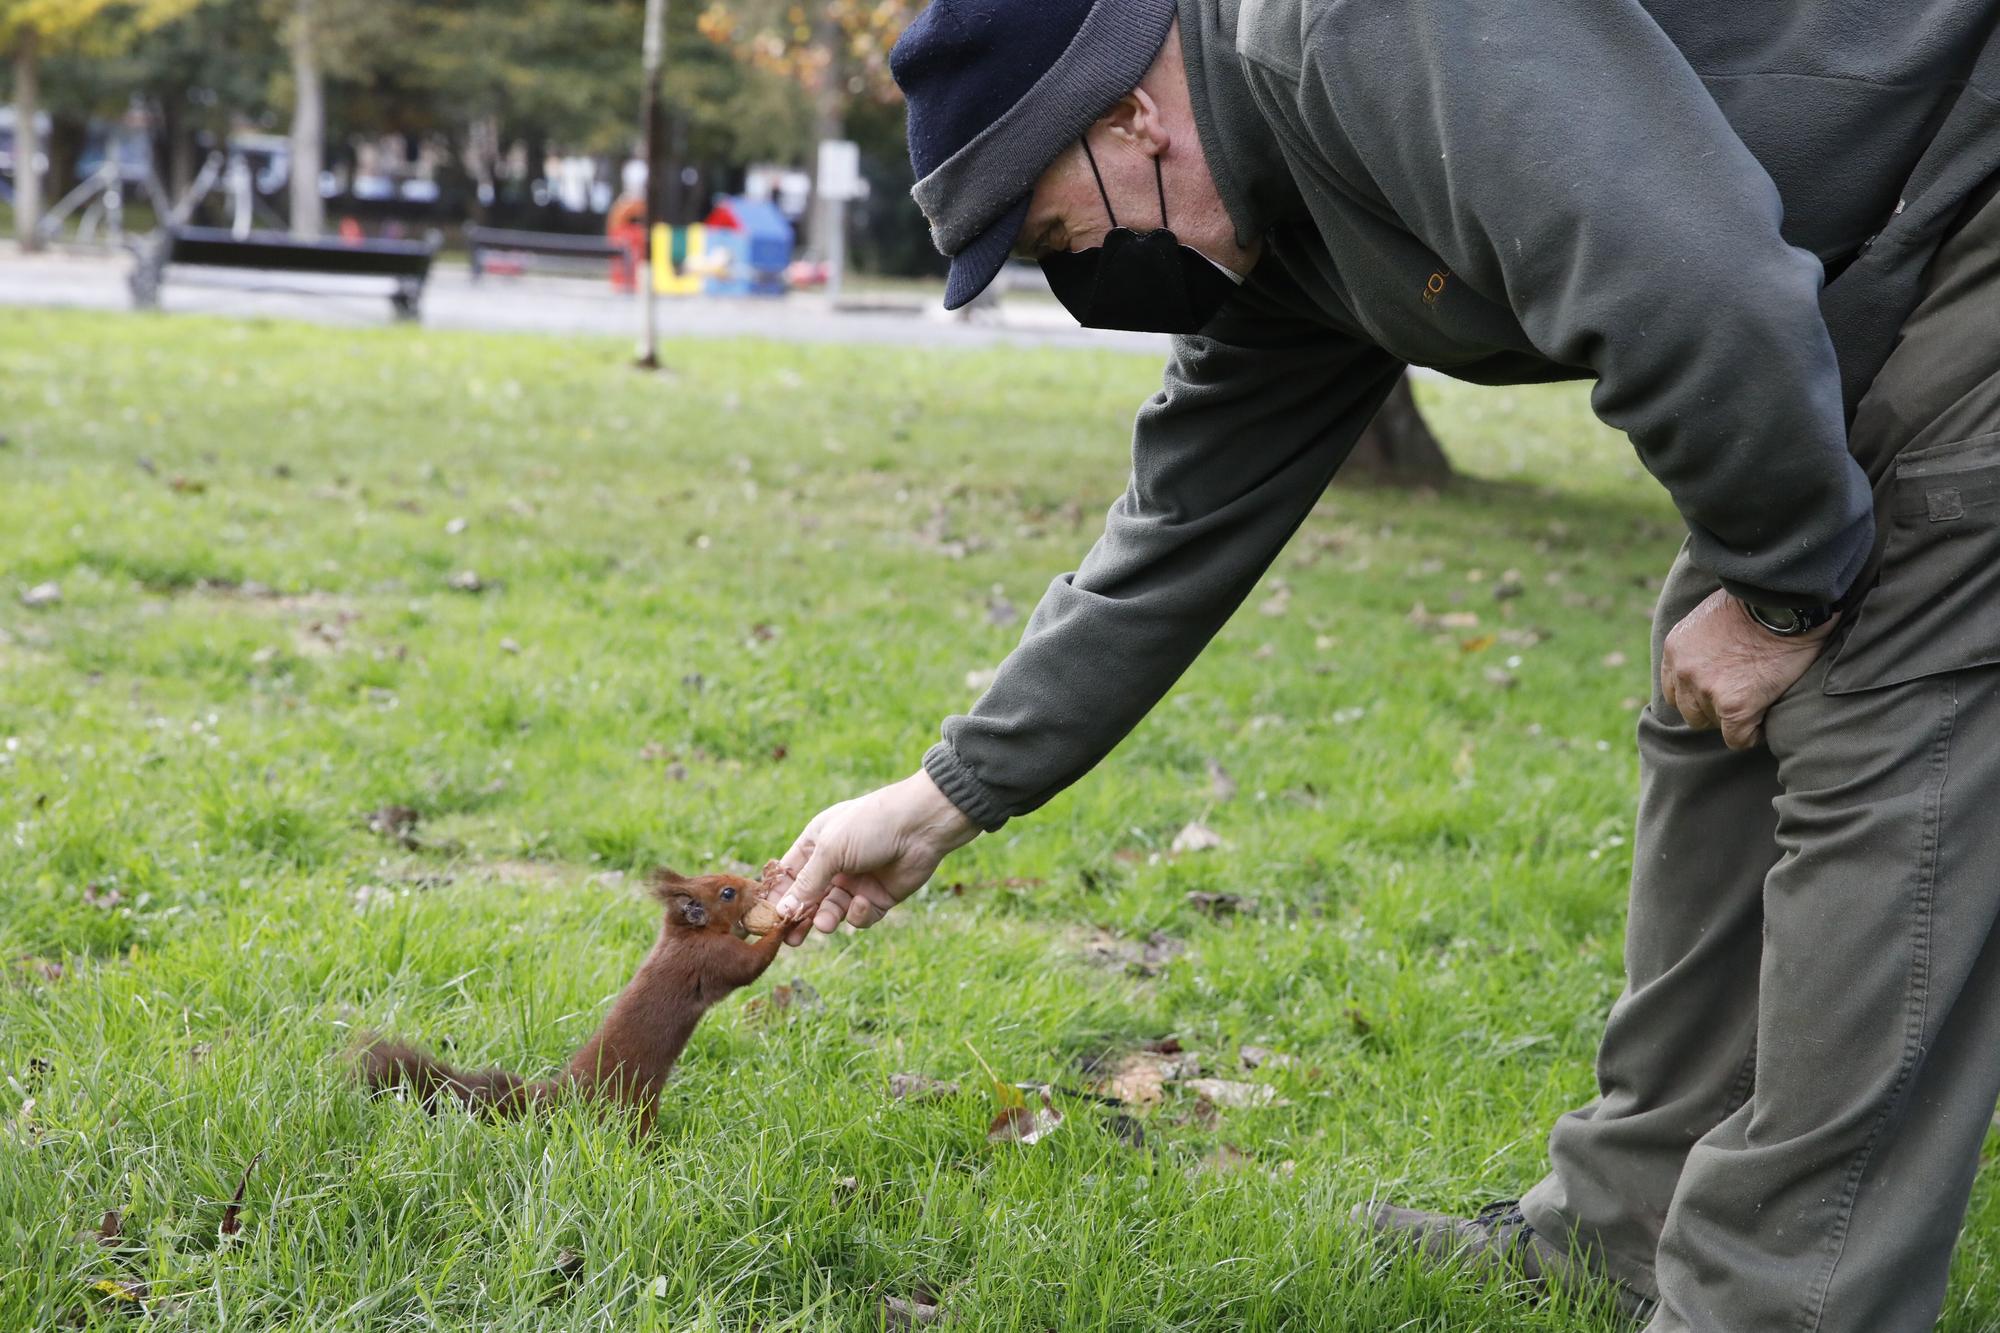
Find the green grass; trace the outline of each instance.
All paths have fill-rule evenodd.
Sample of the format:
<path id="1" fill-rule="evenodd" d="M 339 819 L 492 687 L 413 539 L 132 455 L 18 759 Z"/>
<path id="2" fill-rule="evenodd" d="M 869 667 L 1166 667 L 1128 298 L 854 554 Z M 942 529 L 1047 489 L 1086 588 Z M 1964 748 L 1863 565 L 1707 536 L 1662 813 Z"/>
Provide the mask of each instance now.
<path id="1" fill-rule="evenodd" d="M 874 1329 L 885 1297 L 936 1289 L 968 1329 L 1611 1329 L 1587 1298 L 1532 1305 L 1376 1254 L 1345 1226 L 1348 1206 L 1375 1193 L 1450 1207 L 1515 1193 L 1538 1176 L 1549 1121 L 1587 1096 L 1599 1020 L 1616 993 L 1648 603 L 1678 539 L 1671 510 L 1573 388 L 1508 392 L 1425 385 L 1426 408 L 1476 482 L 1440 498 L 1336 488 L 1272 574 L 1292 589 L 1283 616 L 1248 606 L 1169 700 L 1103 769 L 1047 809 L 960 855 L 890 925 L 790 952 L 764 984 L 808 979 L 824 1008 L 755 1015 L 734 1000 L 696 1034 L 650 1142 L 579 1111 L 502 1125 L 362 1097 L 340 1059 L 365 1026 L 540 1074 L 585 1034 L 650 940 L 656 916 L 617 871 L 762 862 L 823 805 L 903 775 L 1019 630 L 988 623 L 995 587 L 1025 613 L 1050 575 L 1073 566 L 1122 483 L 1130 411 L 1157 379 L 1146 359 L 1067 352 L 932 353 L 730 342 L 672 347 L 673 375 L 639 377 L 616 344 L 8 311 L 0 348 L 0 1328 L 135 1327 L 133 1310 L 93 1282 L 145 1283 L 150 1329 Z M 1218 1075 L 1273 1083 L 1287 1104 L 1202 1120 L 1182 1093 L 1145 1117 L 1146 1151 L 1124 1147 L 1087 1102 L 1041 1145 L 994 1147 L 971 1042 L 1006 1078 L 1081 1086 L 1078 1059 L 1171 1033 Z M 2000 1199 L 1980 1189 L 1946 1328 L 1991 1329 Z M 1088 942 L 1161 931 L 1187 946 L 1154 977 L 1092 963 Z M 961 1080 L 965 1096 L 919 1107 L 884 1094 L 898 1070 Z M 364 814 L 390 802 L 422 811 L 420 852 L 372 836 Z M 1186 904 L 1191 889 L 1254 895 L 1254 916 L 1212 922 Z M 1224 849 L 1156 858 L 1192 819 L 1222 834 Z M 1236 1074 L 1242 1042 L 1295 1055 L 1290 1069 Z M 123 1213 L 123 1249 L 77 1242 L 109 1208 Z M 225 1204 L 257 1155 L 236 1238 L 217 1236 Z M 1446 632 L 1411 621 L 1416 602 L 1480 620 Z M 17 591 L 48 580 L 63 600 L 30 610 Z M 1211 790 L 1210 759 L 1235 777 L 1233 800 Z"/>

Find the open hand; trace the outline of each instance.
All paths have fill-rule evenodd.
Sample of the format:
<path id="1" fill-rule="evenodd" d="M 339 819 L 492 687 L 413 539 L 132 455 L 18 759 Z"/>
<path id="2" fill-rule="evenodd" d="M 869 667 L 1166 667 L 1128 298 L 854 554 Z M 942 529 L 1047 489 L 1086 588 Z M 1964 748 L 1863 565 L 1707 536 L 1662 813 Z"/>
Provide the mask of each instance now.
<path id="1" fill-rule="evenodd" d="M 921 770 L 906 780 L 825 809 L 810 822 L 780 862 L 793 880 L 775 904 L 780 913 L 797 921 L 788 932 L 789 943 L 800 944 L 814 928 L 829 934 L 844 920 L 860 929 L 870 926 L 927 882 L 944 856 L 975 839 L 980 831 Z"/>
<path id="2" fill-rule="evenodd" d="M 1837 620 L 1799 637 L 1780 637 L 1756 622 L 1740 600 L 1718 589 L 1667 634 L 1661 661 L 1660 684 L 1663 698 L 1694 730 L 1720 729 L 1728 747 L 1748 750 L 1759 742 L 1766 711 L 1814 664 Z"/>

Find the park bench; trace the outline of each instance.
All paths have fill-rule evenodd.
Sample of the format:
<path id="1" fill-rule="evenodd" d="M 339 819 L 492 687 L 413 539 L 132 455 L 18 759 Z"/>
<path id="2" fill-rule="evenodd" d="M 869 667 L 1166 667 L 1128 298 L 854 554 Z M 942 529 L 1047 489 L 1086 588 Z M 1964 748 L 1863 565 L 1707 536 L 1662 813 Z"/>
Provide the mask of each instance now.
<path id="1" fill-rule="evenodd" d="M 426 282 L 440 242 L 435 235 L 424 241 L 368 240 L 304 240 L 264 232 L 240 237 L 226 229 L 167 226 L 140 252 L 129 281 L 136 306 L 155 308 L 170 266 L 387 279 L 393 284 L 389 297 L 397 319 L 417 319 Z M 320 288 L 306 294 L 325 294 Z"/>
<path id="2" fill-rule="evenodd" d="M 485 275 L 488 254 L 512 254 L 567 259 L 600 261 L 617 259 L 626 255 L 626 248 L 617 242 L 601 236 L 542 232 L 471 226 L 464 232 L 470 253 L 470 271 L 475 281 Z"/>

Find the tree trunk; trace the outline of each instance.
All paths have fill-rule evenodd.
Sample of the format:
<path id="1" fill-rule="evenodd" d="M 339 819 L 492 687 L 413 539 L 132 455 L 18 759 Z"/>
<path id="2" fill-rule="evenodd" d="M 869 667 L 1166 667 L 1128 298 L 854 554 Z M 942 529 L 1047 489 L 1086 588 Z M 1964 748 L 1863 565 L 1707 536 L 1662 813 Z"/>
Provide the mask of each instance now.
<path id="1" fill-rule="evenodd" d="M 296 0 L 291 36 L 291 52 L 294 87 L 294 106 L 290 137 L 290 191 L 291 235 L 304 239 L 317 239 L 323 232 L 324 211 L 319 182 L 323 168 L 325 122 L 323 77 L 317 53 L 313 0 Z"/>
<path id="2" fill-rule="evenodd" d="M 14 99 L 15 121 L 14 154 L 14 207 L 16 236 L 23 251 L 33 251 L 42 247 L 37 229 L 42 211 L 41 178 L 36 166 L 42 152 L 37 125 L 39 98 L 38 34 L 31 27 L 20 34 L 14 56 Z"/>
<path id="3" fill-rule="evenodd" d="M 822 198 L 817 180 L 817 153 L 819 143 L 844 138 L 845 78 L 845 36 L 829 0 L 819 0 L 815 19 L 814 46 L 826 54 L 827 62 L 814 90 L 813 145 L 813 189 L 811 205 L 811 249 L 820 260 L 829 260 L 834 249 L 832 233 L 840 216 L 840 203 Z"/>
<path id="4" fill-rule="evenodd" d="M 47 197 L 56 200 L 64 199 L 80 182 L 79 173 L 80 162 L 87 144 L 89 125 L 85 120 L 72 114 L 58 112 L 52 116 L 50 133 L 46 147 L 49 169 L 44 184 Z M 116 148 L 115 137 L 107 147 Z"/>
<path id="5" fill-rule="evenodd" d="M 1442 487 L 1455 476 L 1451 463 L 1419 411 L 1411 391 L 1409 379 L 1405 375 L 1360 438 L 1343 471 L 1386 484 L 1413 487 Z"/>

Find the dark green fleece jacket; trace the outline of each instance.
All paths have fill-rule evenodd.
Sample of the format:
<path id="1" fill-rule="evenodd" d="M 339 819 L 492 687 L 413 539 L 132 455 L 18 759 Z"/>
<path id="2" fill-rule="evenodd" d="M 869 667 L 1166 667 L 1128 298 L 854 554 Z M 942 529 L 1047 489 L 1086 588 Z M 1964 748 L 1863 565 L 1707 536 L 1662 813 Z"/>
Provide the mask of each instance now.
<path id="1" fill-rule="evenodd" d="M 972 714 L 949 719 L 924 765 L 950 799 L 986 829 L 1037 807 L 1094 766 L 1161 698 L 1252 589 L 1307 514 L 1398 377 L 1413 363 L 1484 384 L 1591 378 L 1598 415 L 1625 433 L 1687 520 L 1692 558 L 1736 594 L 1770 605 L 1811 605 L 1839 599 L 1867 566 L 1874 541 L 1869 461 L 1849 456 L 1846 418 L 1916 298 L 1923 261 L 1965 195 L 2000 164 L 2000 58 L 1989 52 L 2000 0 L 1320 0 L 1181 0 L 1181 31 L 1203 148 L 1241 238 L 1267 247 L 1253 277 L 1201 336 L 1176 339 L 1161 392 L 1138 415 L 1131 483 L 1081 567 L 1055 581 Z"/>

